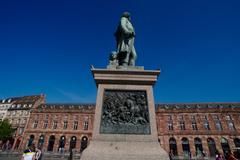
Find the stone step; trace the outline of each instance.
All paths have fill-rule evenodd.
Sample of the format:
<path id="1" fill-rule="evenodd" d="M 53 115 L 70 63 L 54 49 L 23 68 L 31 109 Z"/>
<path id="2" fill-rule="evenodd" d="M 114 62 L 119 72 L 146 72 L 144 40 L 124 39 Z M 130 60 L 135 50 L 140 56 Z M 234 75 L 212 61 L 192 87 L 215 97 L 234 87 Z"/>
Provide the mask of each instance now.
<path id="1" fill-rule="evenodd" d="M 11 153 L 4 152 L 0 152 L 0 160 L 20 160 L 22 155 L 18 153 L 13 153 L 9 152 Z"/>
<path id="2" fill-rule="evenodd" d="M 69 154 L 65 154 L 49 153 L 44 153 L 42 159 L 43 160 L 69 160 Z M 17 153 L 9 152 L 8 153 L 4 152 L 0 152 L 0 160 L 20 160 L 22 156 L 22 154 L 21 153 Z M 74 154 L 72 158 L 72 160 L 80 160 L 80 154 Z"/>

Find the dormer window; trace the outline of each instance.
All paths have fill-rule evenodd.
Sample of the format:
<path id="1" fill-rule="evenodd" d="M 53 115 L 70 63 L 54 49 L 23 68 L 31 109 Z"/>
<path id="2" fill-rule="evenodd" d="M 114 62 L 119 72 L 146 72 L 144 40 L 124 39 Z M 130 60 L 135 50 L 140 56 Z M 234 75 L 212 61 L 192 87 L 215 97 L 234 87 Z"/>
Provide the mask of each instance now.
<path id="1" fill-rule="evenodd" d="M 19 104 L 18 103 L 17 108 L 20 108 L 21 106 L 21 104 Z"/>
<path id="2" fill-rule="evenodd" d="M 1 103 L 5 103 L 5 99 L 1 101 L 3 102 Z"/>
<path id="3" fill-rule="evenodd" d="M 10 100 L 9 98 L 8 103 L 11 103 L 11 99 Z"/>
<path id="4" fill-rule="evenodd" d="M 33 107 L 32 106 L 32 104 L 29 104 L 29 108 Z"/>
<path id="5" fill-rule="evenodd" d="M 23 108 L 26 108 L 28 106 L 25 104 L 24 103 Z"/>

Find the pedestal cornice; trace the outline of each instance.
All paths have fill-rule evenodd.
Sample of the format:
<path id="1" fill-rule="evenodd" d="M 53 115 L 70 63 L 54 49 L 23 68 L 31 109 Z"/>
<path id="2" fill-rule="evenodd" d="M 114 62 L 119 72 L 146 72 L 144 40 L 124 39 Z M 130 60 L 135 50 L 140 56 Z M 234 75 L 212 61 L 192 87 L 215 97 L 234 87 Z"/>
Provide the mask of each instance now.
<path id="1" fill-rule="evenodd" d="M 100 84 L 112 84 L 139 85 L 153 85 L 156 83 L 157 79 L 160 74 L 160 70 L 130 70 L 112 69 L 99 69 L 93 68 L 91 70 L 97 86 Z"/>

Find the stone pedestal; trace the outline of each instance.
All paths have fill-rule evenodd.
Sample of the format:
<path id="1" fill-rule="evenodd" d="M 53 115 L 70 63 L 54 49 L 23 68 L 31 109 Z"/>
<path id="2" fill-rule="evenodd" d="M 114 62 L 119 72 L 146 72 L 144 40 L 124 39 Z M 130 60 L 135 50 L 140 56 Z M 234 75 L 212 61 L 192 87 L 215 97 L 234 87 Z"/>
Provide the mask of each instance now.
<path id="1" fill-rule="evenodd" d="M 87 149 L 82 154 L 82 160 L 169 160 L 168 155 L 160 146 L 158 142 L 155 111 L 155 105 L 153 95 L 153 87 L 161 71 L 157 70 L 131 69 L 91 69 L 98 89 L 93 134 L 93 139 Z"/>

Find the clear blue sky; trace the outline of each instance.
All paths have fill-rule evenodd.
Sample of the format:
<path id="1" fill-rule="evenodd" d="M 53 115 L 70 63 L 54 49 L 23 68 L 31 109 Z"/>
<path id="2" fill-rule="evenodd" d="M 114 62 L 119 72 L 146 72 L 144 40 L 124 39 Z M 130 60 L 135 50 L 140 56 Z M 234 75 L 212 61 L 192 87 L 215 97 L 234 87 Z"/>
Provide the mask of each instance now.
<path id="1" fill-rule="evenodd" d="M 132 19 L 137 35 L 135 45 L 138 55 L 137 65 L 145 66 L 146 69 L 156 69 L 160 68 L 162 72 L 155 88 L 155 99 L 157 103 L 194 102 L 240 102 L 240 0 L 234 0 L 126 0 L 90 0 L 86 1 L 80 0 L 73 1 L 69 0 L 64 1 L 60 0 L 55 1 L 51 0 L 11 0 L 5 1 L 1 0 L 0 5 L 0 99 L 8 97 L 45 93 L 48 102 L 73 103 L 82 103 L 95 102 L 96 88 L 90 70 L 90 65 L 101 68 L 107 67 L 109 53 L 115 49 L 115 40 L 113 34 L 117 26 L 122 11 L 131 11 Z"/>

